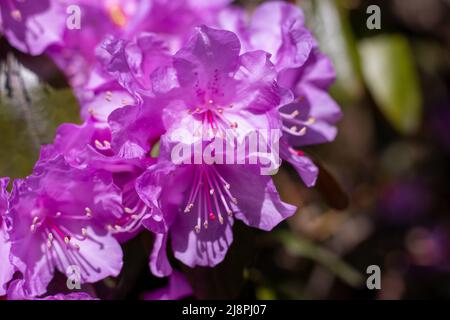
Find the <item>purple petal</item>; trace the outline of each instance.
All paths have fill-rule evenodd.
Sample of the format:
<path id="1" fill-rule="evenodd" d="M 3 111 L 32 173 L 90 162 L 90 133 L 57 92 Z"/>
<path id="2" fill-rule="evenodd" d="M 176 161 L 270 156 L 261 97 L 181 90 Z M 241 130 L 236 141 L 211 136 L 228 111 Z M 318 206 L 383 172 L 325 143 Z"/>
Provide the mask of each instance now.
<path id="1" fill-rule="evenodd" d="M 201 266 L 206 266 L 213 267 L 222 262 L 233 240 L 233 234 L 232 230 L 233 222 L 233 218 L 225 216 L 223 225 L 216 222 L 210 223 L 207 229 L 203 228 L 198 234 L 194 229 L 197 223 L 197 216 L 192 213 L 185 213 L 181 212 L 171 228 L 172 249 L 175 257 L 190 267 Z"/>
<path id="2" fill-rule="evenodd" d="M 293 215 L 296 211 L 296 207 L 292 205 L 282 202 L 270 176 L 265 175 L 261 175 L 259 166 L 253 165 L 238 165 L 234 166 L 216 166 L 226 180 L 230 185 L 230 192 L 237 198 L 238 202 L 235 206 L 235 214 L 236 218 L 241 220 L 249 226 L 261 229 L 267 231 L 271 230 L 282 221 Z"/>
<path id="3" fill-rule="evenodd" d="M 285 144 L 281 144 L 280 153 L 283 159 L 287 161 L 292 165 L 304 182 L 307 187 L 312 187 L 315 185 L 318 175 L 319 170 L 317 166 L 307 157 L 303 155 L 303 153 L 286 146 Z"/>
<path id="4" fill-rule="evenodd" d="M 150 258 L 149 265 L 153 275 L 160 277 L 164 277 L 170 275 L 172 272 L 172 268 L 168 260 L 167 253 L 167 244 L 168 234 L 155 234 L 155 237 L 152 252 Z"/>
<path id="5" fill-rule="evenodd" d="M 115 110 L 110 116 L 108 120 L 112 133 L 113 138 L 112 143 L 113 150 L 120 156 L 126 159 L 139 158 L 143 157 L 149 152 L 153 142 L 157 141 L 164 130 L 161 123 L 159 114 L 160 110 L 155 106 L 150 104 L 142 106 L 128 106 Z"/>
<path id="6" fill-rule="evenodd" d="M 214 29 L 204 26 L 195 29 L 194 35 L 183 49 L 177 52 L 175 56 L 174 66 L 177 70 L 178 76 L 181 86 L 190 85 L 199 79 L 201 87 L 205 87 L 207 82 L 213 79 L 215 73 L 220 74 L 231 72 L 237 69 L 239 59 L 240 44 L 236 35 L 228 31 Z"/>

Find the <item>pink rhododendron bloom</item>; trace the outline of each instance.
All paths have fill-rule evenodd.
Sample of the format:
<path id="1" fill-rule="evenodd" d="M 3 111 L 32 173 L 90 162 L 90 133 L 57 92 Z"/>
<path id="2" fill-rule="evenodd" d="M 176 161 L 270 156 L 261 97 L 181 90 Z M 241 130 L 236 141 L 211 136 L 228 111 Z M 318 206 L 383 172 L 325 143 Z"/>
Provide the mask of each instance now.
<path id="1" fill-rule="evenodd" d="M 151 137 L 157 136 L 167 131 L 172 141 L 187 143 L 206 137 L 225 137 L 229 131 L 233 135 L 242 139 L 250 132 L 260 129 L 277 128 L 280 122 L 276 111 L 281 99 L 281 93 L 275 81 L 276 73 L 266 54 L 262 50 L 239 55 L 240 46 L 237 37 L 231 32 L 213 29 L 203 26 L 196 29 L 194 35 L 182 49 L 176 53 L 168 65 L 156 69 L 151 75 L 151 89 L 143 93 L 143 103 L 114 111 L 108 119 L 113 132 L 113 144 L 120 148 L 127 144 L 133 150 L 126 153 L 142 157 L 149 149 L 148 141 L 152 141 Z"/>
<path id="2" fill-rule="evenodd" d="M 282 221 L 295 213 L 296 207 L 282 202 L 270 176 L 260 174 L 259 165 L 193 164 L 178 165 L 169 160 L 165 150 L 171 150 L 164 145 L 158 163 L 148 168 L 146 172 L 137 179 L 136 188 L 141 198 L 152 210 L 150 217 L 143 221 L 144 226 L 156 233 L 169 233 L 159 238 L 151 258 L 150 265 L 154 273 L 162 275 L 170 273 L 171 269 L 166 256 L 166 245 L 169 237 L 174 256 L 190 267 L 199 266 L 215 266 L 223 260 L 233 240 L 232 227 L 235 219 L 239 219 L 249 226 L 269 231 Z"/>
<path id="3" fill-rule="evenodd" d="M 271 54 L 271 60 L 274 64 L 278 73 L 277 79 L 279 86 L 292 92 L 286 94 L 284 103 L 279 108 L 280 115 L 283 120 L 283 130 L 285 134 L 280 149 L 282 157 L 293 165 L 308 186 L 314 185 L 317 176 L 318 170 L 309 158 L 301 151 L 296 148 L 308 145 L 333 141 L 337 132 L 335 125 L 341 117 L 340 108 L 327 92 L 329 87 L 335 79 L 335 73 L 331 62 L 324 54 L 319 51 L 317 42 L 305 26 L 303 13 L 297 6 L 281 1 L 274 1 L 262 4 L 255 10 L 250 19 L 242 9 L 236 8 L 227 8 L 221 12 L 219 20 L 221 26 L 236 32 L 242 43 L 242 51 L 246 51 L 258 49 L 263 49 Z"/>
<path id="4" fill-rule="evenodd" d="M 46 292 L 46 288 L 56 270 L 64 274 L 69 266 L 78 266 L 80 270 L 81 283 L 98 281 L 108 276 L 117 276 L 122 266 L 122 249 L 109 230 L 112 223 L 122 215 L 121 198 L 120 190 L 112 183 L 111 175 L 103 171 L 80 170 L 69 166 L 61 155 L 51 158 L 44 155 L 36 166 L 32 175 L 22 180 L 18 179 L 14 181 L 14 186 L 10 201 L 8 216 L 11 221 L 9 236 L 11 243 L 11 255 L 13 263 L 22 274 L 23 288 L 26 295 L 37 296 Z"/>
<path id="5" fill-rule="evenodd" d="M 56 62 L 69 78 L 83 107 L 83 115 L 89 110 L 100 110 L 100 116 L 105 116 L 105 111 L 110 109 L 101 105 L 111 106 L 109 102 L 113 101 L 115 108 L 133 102 L 125 91 L 118 89 L 115 83 L 115 79 L 105 74 L 97 60 L 96 49 L 102 43 L 104 39 L 112 36 L 129 41 L 141 32 L 150 33 L 164 40 L 168 51 L 174 52 L 180 48 L 187 38 L 194 26 L 213 21 L 217 16 L 217 12 L 225 6 L 228 1 L 209 1 L 137 0 L 107 0 L 95 1 L 77 0 L 70 4 L 79 6 L 81 14 L 80 21 L 83 25 L 78 28 L 65 30 L 61 45 L 52 46 L 47 52 Z M 134 72 L 140 63 L 159 63 L 153 53 L 157 48 L 150 48 L 149 37 L 144 36 L 137 39 L 135 48 L 126 47 L 132 61 L 128 61 L 133 69 L 130 74 Z M 146 53 L 154 55 L 149 59 L 139 56 L 140 46 L 144 46 Z M 122 43 L 115 43 L 109 45 L 107 50 L 119 50 Z M 148 64 L 141 67 L 148 72 Z M 105 95 L 109 98 L 106 102 L 102 101 Z M 122 103 L 123 99 L 129 103 Z"/>
<path id="6" fill-rule="evenodd" d="M 150 272 L 159 277 L 170 276 L 168 286 L 145 295 L 145 299 L 179 299 L 191 295 L 192 289 L 182 273 L 173 268 L 173 257 L 189 267 L 215 267 L 224 260 L 233 241 L 233 225 L 237 219 L 250 227 L 269 231 L 296 212 L 296 207 L 282 201 L 270 175 L 262 174 L 267 159 L 274 174 L 283 159 L 291 164 L 308 187 L 315 185 L 319 169 L 299 147 L 333 141 L 337 132 L 335 125 L 341 116 L 340 109 L 327 92 L 335 77 L 332 63 L 318 48 L 318 43 L 306 27 L 302 11 L 294 5 L 284 2 L 268 2 L 257 7 L 251 15 L 240 9 L 229 6 L 230 0 L 165 0 L 37 1 L 0 0 L 2 32 L 12 45 L 29 54 L 49 54 L 67 76 L 81 107 L 82 124 L 65 123 L 59 126 L 53 143 L 41 148 L 40 158 L 27 178 L 13 180 L 11 194 L 6 189 L 9 179 L 0 179 L 0 296 L 7 294 L 9 299 L 64 300 L 89 300 L 98 295 L 96 291 L 69 293 L 59 289 L 52 291 L 50 283 L 58 272 L 64 274 L 73 266 L 79 269 L 81 284 L 94 283 L 110 276 L 118 276 L 122 268 L 122 244 L 146 229 L 152 233 L 153 245 L 149 259 Z M 80 8 L 80 28 L 65 28 L 69 4 Z M 257 143 L 267 145 L 256 150 L 245 144 L 255 132 L 258 136 Z M 197 155 L 203 156 L 206 148 L 213 159 L 197 161 Z M 278 133 L 274 139 L 260 135 Z"/>
<path id="7" fill-rule="evenodd" d="M 117 156 L 111 146 L 111 131 L 107 123 L 95 119 L 92 117 L 82 125 L 69 124 L 65 124 L 59 127 L 57 133 L 53 146 L 46 148 L 52 153 L 56 152 L 63 155 L 68 164 L 73 167 L 84 170 L 101 170 L 106 172 L 111 176 L 111 180 L 120 192 L 124 214 L 118 217 L 111 225 L 111 231 L 120 241 L 124 241 L 135 235 L 141 230 L 141 222 L 149 213 L 149 209 L 142 201 L 137 194 L 134 185 L 135 179 L 140 176 L 146 167 L 154 163 L 155 159 L 128 159 Z"/>

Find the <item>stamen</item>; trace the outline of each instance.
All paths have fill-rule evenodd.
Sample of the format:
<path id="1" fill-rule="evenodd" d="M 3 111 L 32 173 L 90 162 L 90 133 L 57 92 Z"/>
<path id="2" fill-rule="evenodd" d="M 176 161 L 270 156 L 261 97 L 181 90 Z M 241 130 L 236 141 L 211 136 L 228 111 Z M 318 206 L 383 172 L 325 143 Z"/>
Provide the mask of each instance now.
<path id="1" fill-rule="evenodd" d="M 296 118 L 299 115 L 299 111 L 298 110 L 294 110 L 292 113 L 288 114 L 281 112 L 280 113 L 280 114 L 283 119 L 287 119 L 288 120 Z"/>
<path id="2" fill-rule="evenodd" d="M 88 218 L 90 218 L 94 215 L 93 214 L 92 210 L 88 207 L 85 208 L 85 213 Z"/>
<path id="3" fill-rule="evenodd" d="M 111 149 L 111 145 L 109 141 L 104 140 L 102 144 L 99 140 L 95 140 L 95 142 L 94 142 L 97 149 L 102 150 L 109 150 Z"/>
<path id="4" fill-rule="evenodd" d="M 315 123 L 316 119 L 314 117 L 310 117 L 307 121 L 306 123 L 307 125 L 311 125 Z"/>
<path id="5" fill-rule="evenodd" d="M 282 129 L 284 131 L 295 136 L 301 136 L 305 135 L 306 131 L 306 127 L 303 127 L 300 131 L 296 131 L 298 127 L 294 126 L 290 128 L 285 127 L 287 126 L 283 126 Z"/>
<path id="6" fill-rule="evenodd" d="M 130 214 L 134 213 L 135 211 L 133 209 L 126 207 L 125 206 L 124 211 L 125 213 Z"/>

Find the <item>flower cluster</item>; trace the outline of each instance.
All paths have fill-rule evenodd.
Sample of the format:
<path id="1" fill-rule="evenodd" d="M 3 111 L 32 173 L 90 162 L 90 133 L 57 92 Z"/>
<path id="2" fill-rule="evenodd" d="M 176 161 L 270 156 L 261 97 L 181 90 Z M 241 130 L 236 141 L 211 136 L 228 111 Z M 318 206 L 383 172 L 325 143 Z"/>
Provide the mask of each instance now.
<path id="1" fill-rule="evenodd" d="M 53 144 L 42 147 L 40 157 L 31 175 L 11 182 L 6 178 L 0 179 L 0 295 L 30 299 L 46 297 L 48 284 L 57 272 L 65 274 L 70 266 L 78 266 L 81 284 L 96 282 L 106 277 L 119 275 L 122 267 L 122 244 L 147 228 L 154 236 L 153 248 L 148 258 L 153 275 L 182 277 L 178 271 L 172 270 L 171 255 L 189 267 L 202 266 L 213 267 L 223 261 L 233 240 L 233 225 L 236 219 L 249 226 L 268 231 L 297 211 L 295 207 L 281 200 L 270 175 L 262 174 L 263 161 L 250 151 L 242 155 L 238 149 L 253 132 L 279 132 L 278 141 L 267 150 L 278 151 L 280 158 L 292 164 L 307 187 L 314 186 L 319 170 L 300 147 L 332 141 L 336 134 L 335 124 L 341 116 L 339 108 L 326 91 L 335 78 L 331 61 L 319 50 L 317 42 L 305 25 L 302 11 L 296 6 L 283 2 L 268 2 L 258 7 L 250 16 L 241 9 L 230 5 L 228 0 L 201 1 L 145 0 L 59 1 L 1 0 L 1 31 L 12 46 L 31 55 L 46 53 L 64 71 L 80 103 L 83 125 L 64 124 L 59 127 Z M 79 29 L 66 28 L 67 6 L 76 6 L 81 12 Z M 213 161 L 196 161 L 197 152 L 183 153 L 198 147 L 203 151 L 210 149 Z M 52 299 L 90 298 L 82 294 L 48 296 Z M 237 156 L 239 161 L 223 162 L 215 160 Z M 182 161 L 174 161 L 174 153 L 180 156 Z"/>

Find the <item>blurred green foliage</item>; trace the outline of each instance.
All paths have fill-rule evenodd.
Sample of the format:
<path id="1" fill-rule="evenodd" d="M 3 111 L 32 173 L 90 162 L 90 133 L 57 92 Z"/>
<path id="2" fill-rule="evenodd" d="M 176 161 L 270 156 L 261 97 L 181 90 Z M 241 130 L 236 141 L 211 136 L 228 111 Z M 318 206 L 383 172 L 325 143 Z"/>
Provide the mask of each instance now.
<path id="1" fill-rule="evenodd" d="M 0 84 L 2 88 L 0 96 L 0 135 L 1 139 L 0 148 L 0 176 L 7 176 L 13 178 L 24 177 L 30 173 L 39 155 L 40 145 L 53 142 L 56 129 L 63 122 L 79 122 L 79 107 L 71 89 L 55 89 L 40 80 L 38 75 L 23 66 L 11 52 L 0 63 Z"/>
<path id="2" fill-rule="evenodd" d="M 369 90 L 381 111 L 395 129 L 404 134 L 415 134 L 421 125 L 422 107 L 422 95 L 417 73 L 416 67 L 411 48 L 406 38 L 400 35 L 386 35 L 369 38 L 361 41 L 359 48 L 362 64 L 363 75 Z"/>

